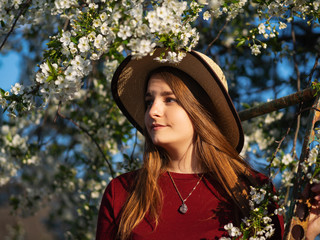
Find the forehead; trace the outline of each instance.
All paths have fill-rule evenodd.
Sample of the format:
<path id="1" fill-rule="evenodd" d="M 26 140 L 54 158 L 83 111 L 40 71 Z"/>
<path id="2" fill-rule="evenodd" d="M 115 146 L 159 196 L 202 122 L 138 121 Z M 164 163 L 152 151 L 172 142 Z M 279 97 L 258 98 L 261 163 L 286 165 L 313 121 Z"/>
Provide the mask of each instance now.
<path id="1" fill-rule="evenodd" d="M 153 74 L 150 78 L 148 82 L 147 88 L 146 90 L 147 92 L 154 91 L 171 91 L 171 89 L 170 87 L 165 80 L 160 74 Z"/>

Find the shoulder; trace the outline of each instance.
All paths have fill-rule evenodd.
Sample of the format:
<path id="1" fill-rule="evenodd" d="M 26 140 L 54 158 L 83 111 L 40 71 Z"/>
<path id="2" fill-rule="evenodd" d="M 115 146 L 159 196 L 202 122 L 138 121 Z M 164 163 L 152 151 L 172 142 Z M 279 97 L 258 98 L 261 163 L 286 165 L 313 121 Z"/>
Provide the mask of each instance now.
<path id="1" fill-rule="evenodd" d="M 269 177 L 261 173 L 254 170 L 253 169 L 252 173 L 251 173 L 255 180 L 259 182 L 260 183 L 269 183 L 270 181 Z"/>
<path id="2" fill-rule="evenodd" d="M 134 186 L 136 176 L 137 176 L 138 171 L 132 171 L 134 172 L 130 172 L 123 174 L 122 174 L 111 180 L 106 188 L 102 197 L 101 206 L 102 207 L 106 207 L 109 209 L 113 209 L 115 217 L 118 213 L 122 207 L 131 191 L 133 186 Z"/>
<path id="3" fill-rule="evenodd" d="M 119 184 L 128 185 L 129 183 L 129 186 L 131 182 L 135 181 L 136 178 L 139 172 L 139 170 L 135 170 L 135 171 L 128 172 L 120 175 L 113 179 L 110 183 L 113 182 L 115 184 Z"/>
<path id="4" fill-rule="evenodd" d="M 247 185 L 248 186 L 255 186 L 253 187 L 260 186 L 270 184 L 272 185 L 272 182 L 269 177 L 264 174 L 253 169 L 249 169 L 245 174 L 240 177 L 242 181 L 242 183 Z"/>
<path id="5" fill-rule="evenodd" d="M 104 194 L 111 193 L 115 194 L 115 192 L 119 193 L 123 192 L 124 193 L 128 193 L 134 185 L 136 177 L 137 177 L 139 170 L 135 170 L 137 171 L 134 171 L 122 174 L 111 180 L 108 185 Z"/>
<path id="6" fill-rule="evenodd" d="M 131 186 L 134 186 L 135 178 L 138 172 L 139 171 L 127 172 L 129 173 L 122 174 L 111 180 L 105 190 L 101 201 L 98 219 L 97 232 L 96 239 L 105 239 L 107 236 L 107 239 L 115 239 L 111 236 L 114 236 L 117 231 L 117 225 L 119 222 L 121 211 L 131 190 Z"/>

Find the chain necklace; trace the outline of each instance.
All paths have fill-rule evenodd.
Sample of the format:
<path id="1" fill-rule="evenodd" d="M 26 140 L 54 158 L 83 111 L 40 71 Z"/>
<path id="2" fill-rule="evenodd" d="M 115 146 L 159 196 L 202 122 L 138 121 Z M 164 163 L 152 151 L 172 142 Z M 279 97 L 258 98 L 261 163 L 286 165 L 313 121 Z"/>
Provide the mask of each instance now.
<path id="1" fill-rule="evenodd" d="M 186 202 L 189 197 L 190 197 L 193 192 L 197 187 L 201 181 L 204 175 L 205 174 L 202 174 L 198 181 L 189 194 L 185 199 L 183 199 L 173 179 L 170 173 L 167 171 L 168 174 L 176 190 L 176 191 L 178 194 L 182 202 L 182 204 L 179 208 L 179 212 L 183 214 L 185 214 L 188 210 L 188 208 L 185 202 Z"/>

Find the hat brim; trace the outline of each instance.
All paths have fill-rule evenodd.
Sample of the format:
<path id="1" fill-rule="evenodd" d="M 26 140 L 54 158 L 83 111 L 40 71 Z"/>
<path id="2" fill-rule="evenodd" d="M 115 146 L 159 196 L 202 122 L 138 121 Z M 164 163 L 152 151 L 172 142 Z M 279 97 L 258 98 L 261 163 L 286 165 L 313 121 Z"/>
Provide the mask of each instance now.
<path id="1" fill-rule="evenodd" d="M 145 108 L 144 99 L 147 77 L 150 72 L 162 66 L 170 66 L 181 70 L 188 74 L 206 91 L 212 102 L 212 107 L 210 110 L 216 124 L 233 147 L 240 153 L 244 142 L 244 137 L 241 122 L 226 88 L 227 88 L 226 81 L 222 72 L 218 65 L 213 62 L 210 58 L 205 55 L 195 51 L 186 52 L 186 56 L 177 64 L 166 62 L 164 63 L 154 60 L 155 57 L 159 57 L 162 52 L 167 51 L 162 48 L 157 48 L 152 56 L 149 55 L 141 58 L 135 59 L 129 56 L 119 65 L 113 77 L 111 85 L 114 99 L 122 112 L 138 131 L 143 133 L 144 123 L 144 116 Z"/>

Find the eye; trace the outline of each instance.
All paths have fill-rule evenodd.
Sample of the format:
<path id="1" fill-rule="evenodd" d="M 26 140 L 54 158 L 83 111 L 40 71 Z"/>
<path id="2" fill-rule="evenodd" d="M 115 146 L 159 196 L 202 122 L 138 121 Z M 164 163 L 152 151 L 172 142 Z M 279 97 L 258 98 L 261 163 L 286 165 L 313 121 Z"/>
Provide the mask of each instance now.
<path id="1" fill-rule="evenodd" d="M 154 101 L 153 99 L 145 99 L 145 106 L 148 107 L 152 105 Z"/>
<path id="2" fill-rule="evenodd" d="M 171 97 L 167 97 L 165 100 L 166 104 L 167 103 L 177 102 L 177 99 Z"/>

